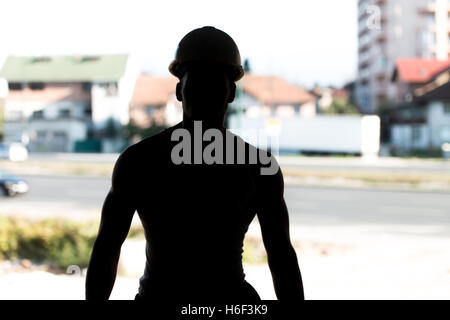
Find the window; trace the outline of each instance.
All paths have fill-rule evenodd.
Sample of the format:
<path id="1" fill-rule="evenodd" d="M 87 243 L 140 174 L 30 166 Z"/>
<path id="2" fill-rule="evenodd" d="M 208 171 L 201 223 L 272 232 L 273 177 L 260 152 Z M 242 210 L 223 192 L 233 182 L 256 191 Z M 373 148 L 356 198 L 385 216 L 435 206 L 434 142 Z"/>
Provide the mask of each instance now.
<path id="1" fill-rule="evenodd" d="M 53 137 L 56 139 L 65 139 L 66 137 L 66 132 L 62 131 L 53 131 Z"/>
<path id="2" fill-rule="evenodd" d="M 40 56 L 41 57 L 36 57 L 32 58 L 31 62 L 34 63 L 44 63 L 52 61 L 50 57 Z"/>
<path id="3" fill-rule="evenodd" d="M 92 92 L 91 91 L 91 83 L 89 82 L 83 82 L 82 85 L 83 92 L 84 91 L 88 93 Z"/>
<path id="4" fill-rule="evenodd" d="M 16 111 L 12 110 L 14 111 L 7 111 L 5 115 L 5 119 L 9 121 L 18 121 L 22 119 L 22 112 L 20 111 Z"/>
<path id="5" fill-rule="evenodd" d="M 117 96 L 118 92 L 118 87 L 116 82 L 112 82 L 110 83 L 103 83 L 99 84 L 100 87 L 105 89 L 105 92 L 106 96 Z"/>
<path id="6" fill-rule="evenodd" d="M 32 90 L 43 90 L 44 88 L 44 83 L 40 82 L 33 82 L 29 83 L 29 88 Z"/>
<path id="7" fill-rule="evenodd" d="M 425 19 L 427 26 L 433 26 L 435 24 L 436 20 L 435 13 L 433 12 L 427 12 L 429 13 L 425 14 Z"/>
<path id="8" fill-rule="evenodd" d="M 32 115 L 32 118 L 35 119 L 43 119 L 44 116 L 43 111 L 44 110 L 37 110 L 39 111 L 34 111 Z"/>
<path id="9" fill-rule="evenodd" d="M 37 139 L 42 140 L 44 140 L 47 136 L 47 131 L 39 130 L 38 132 L 37 130 L 36 136 L 37 134 Z"/>
<path id="10" fill-rule="evenodd" d="M 8 86 L 9 90 L 22 90 L 23 88 L 23 84 L 21 83 L 15 82 L 11 82 L 7 84 L 9 85 Z"/>
<path id="11" fill-rule="evenodd" d="M 114 82 L 112 83 L 111 83 L 107 86 L 106 91 L 107 96 L 117 96 L 118 90 L 117 85 L 118 84 Z"/>
<path id="12" fill-rule="evenodd" d="M 91 118 L 92 116 L 92 109 L 91 104 L 87 104 L 84 110 L 84 116 L 88 118 Z"/>
<path id="13" fill-rule="evenodd" d="M 444 114 L 446 115 L 450 115 L 450 102 L 446 102 L 448 103 L 444 103 L 444 107 L 443 111 L 444 109 Z"/>
<path id="14" fill-rule="evenodd" d="M 423 46 L 427 46 L 434 45 L 436 42 L 436 33 L 432 31 L 428 30 L 425 30 L 420 33 L 420 42 Z"/>
<path id="15" fill-rule="evenodd" d="M 412 140 L 415 142 L 419 141 L 421 138 L 421 127 L 419 126 L 413 126 L 412 129 Z"/>
<path id="16" fill-rule="evenodd" d="M 58 113 L 59 113 L 59 117 L 62 118 L 67 118 L 71 116 L 71 113 L 69 109 L 60 109 Z"/>
<path id="17" fill-rule="evenodd" d="M 100 59 L 100 57 L 98 56 L 85 56 L 81 58 L 81 62 L 92 62 L 99 61 Z"/>

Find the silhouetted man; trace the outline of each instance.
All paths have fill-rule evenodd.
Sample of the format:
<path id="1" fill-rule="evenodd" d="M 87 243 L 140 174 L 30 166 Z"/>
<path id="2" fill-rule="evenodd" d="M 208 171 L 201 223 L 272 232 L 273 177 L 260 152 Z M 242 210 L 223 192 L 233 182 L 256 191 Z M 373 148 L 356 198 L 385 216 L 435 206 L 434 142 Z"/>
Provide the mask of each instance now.
<path id="1" fill-rule="evenodd" d="M 104 203 L 99 232 L 93 248 L 86 281 L 86 299 L 108 299 L 114 285 L 121 246 L 127 235 L 135 210 L 139 214 L 146 236 L 146 263 L 136 300 L 205 301 L 258 301 L 261 297 L 245 279 L 242 264 L 243 240 L 250 223 L 257 213 L 278 300 L 304 300 L 301 276 L 296 254 L 290 242 L 288 213 L 283 196 L 283 178 L 280 168 L 264 174 L 262 170 L 278 165 L 274 157 L 244 142 L 224 128 L 224 118 L 228 103 L 234 100 L 237 82 L 243 75 L 239 52 L 235 42 L 225 33 L 211 26 L 190 31 L 180 42 L 175 59 L 168 69 L 180 80 L 176 87 L 176 96 L 183 106 L 183 121 L 130 147 L 120 155 L 114 169 L 111 188 Z M 256 162 L 252 156 L 259 155 Z M 211 148 L 211 142 L 217 143 Z"/>

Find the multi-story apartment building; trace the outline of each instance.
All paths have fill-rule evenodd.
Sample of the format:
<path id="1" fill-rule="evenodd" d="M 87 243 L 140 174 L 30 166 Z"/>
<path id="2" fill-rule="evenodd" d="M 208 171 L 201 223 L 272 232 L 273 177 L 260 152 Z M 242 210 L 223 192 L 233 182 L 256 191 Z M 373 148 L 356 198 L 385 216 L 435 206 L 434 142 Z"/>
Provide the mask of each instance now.
<path id="1" fill-rule="evenodd" d="M 358 0 L 358 77 L 356 83 L 356 93 L 358 105 L 363 113 L 376 113 L 381 106 L 395 96 L 395 86 L 390 85 L 390 78 L 398 58 L 418 57 L 445 60 L 450 58 L 450 0 Z"/>

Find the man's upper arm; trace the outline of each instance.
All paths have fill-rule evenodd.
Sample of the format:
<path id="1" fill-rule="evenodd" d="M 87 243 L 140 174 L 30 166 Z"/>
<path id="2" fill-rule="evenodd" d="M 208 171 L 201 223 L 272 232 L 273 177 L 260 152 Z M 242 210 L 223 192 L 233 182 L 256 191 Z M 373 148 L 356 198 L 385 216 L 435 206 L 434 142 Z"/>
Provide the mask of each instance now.
<path id="1" fill-rule="evenodd" d="M 259 177 L 258 190 L 258 195 L 257 214 L 260 225 L 264 243 L 268 256 L 281 252 L 285 249 L 289 249 L 291 245 L 289 233 L 289 221 L 288 212 L 283 194 L 284 192 L 284 185 L 283 176 L 280 168 L 279 167 L 275 175 L 262 175 Z M 274 157 L 272 161 L 276 161 Z"/>
<path id="2" fill-rule="evenodd" d="M 114 248 L 121 245 L 125 239 L 128 233 L 136 207 L 136 196 L 133 189 L 133 182 L 135 175 L 135 162 L 132 149 L 130 148 L 121 154 L 116 163 L 112 175 L 111 188 L 103 204 L 100 228 L 98 239 L 105 240 Z"/>

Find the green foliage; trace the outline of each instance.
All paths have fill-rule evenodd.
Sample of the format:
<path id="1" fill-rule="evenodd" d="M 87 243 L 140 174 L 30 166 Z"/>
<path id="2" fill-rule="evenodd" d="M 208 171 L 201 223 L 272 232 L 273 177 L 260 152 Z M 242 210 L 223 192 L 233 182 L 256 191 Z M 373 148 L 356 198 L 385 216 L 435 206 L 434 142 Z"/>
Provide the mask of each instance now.
<path id="1" fill-rule="evenodd" d="M 81 223 L 57 219 L 51 219 L 35 221 L 5 217 L 0 217 L 0 259 L 28 259 L 36 263 L 46 263 L 56 267 L 65 269 L 71 265 L 76 265 L 82 268 L 86 267 L 89 261 L 90 255 L 98 230 L 98 225 L 91 223 Z M 143 232 L 141 228 L 132 228 L 130 231 L 130 237 L 142 237 Z"/>
<path id="2" fill-rule="evenodd" d="M 249 237 L 245 237 L 244 244 L 244 249 L 242 257 L 244 263 L 257 264 L 266 263 L 267 261 L 267 257 L 265 249 L 262 242 L 258 239 Z"/>
<path id="3" fill-rule="evenodd" d="M 0 259 L 28 259 L 33 262 L 47 264 L 53 267 L 64 270 L 71 265 L 76 265 L 82 268 L 87 267 L 90 257 L 91 252 L 98 230 L 98 224 L 86 222 L 87 223 L 74 222 L 60 219 L 32 220 L 19 219 L 10 217 L 0 217 Z M 266 253 L 262 243 L 259 239 L 246 237 L 244 242 L 243 261 L 247 263 L 267 263 L 267 258 Z M 141 226 L 132 226 L 128 234 L 128 238 L 145 239 L 144 232 Z"/>
<path id="4" fill-rule="evenodd" d="M 391 148 L 390 152 L 392 156 L 396 157 L 413 158 L 441 158 L 443 157 L 443 153 L 441 149 L 439 148 L 417 149 L 403 150 L 395 148 Z"/>
<path id="5" fill-rule="evenodd" d="M 131 120 L 128 124 L 123 127 L 123 131 L 124 137 L 128 140 L 132 139 L 135 136 L 139 136 L 140 138 L 144 138 L 152 136 L 167 128 L 168 127 L 164 125 L 160 125 L 152 124 L 150 127 L 146 128 L 142 128 L 136 125 Z"/>
<path id="6" fill-rule="evenodd" d="M 113 118 L 109 118 L 104 129 L 104 134 L 103 132 L 104 137 L 109 138 L 117 138 L 121 133 L 121 126 L 118 124 L 116 122 Z"/>
<path id="7" fill-rule="evenodd" d="M 330 106 L 326 109 L 322 110 L 323 115 L 324 114 L 359 114 L 358 108 L 354 105 L 350 103 L 349 103 L 348 99 L 342 98 L 334 98 Z"/>
<path id="8" fill-rule="evenodd" d="M 37 263 L 48 263 L 61 268 L 66 268 L 70 265 L 77 265 L 81 267 L 87 266 L 91 249 L 96 235 L 96 230 L 92 229 L 91 224 L 81 224 L 55 219 L 44 220 L 36 222 L 2 217 L 0 220 L 0 257 L 4 259 L 13 259 L 15 258 L 28 259 Z"/>
<path id="9" fill-rule="evenodd" d="M 244 61 L 243 66 L 244 72 L 249 73 L 247 72 L 251 72 L 251 68 L 250 63 L 248 58 L 247 57 Z"/>

